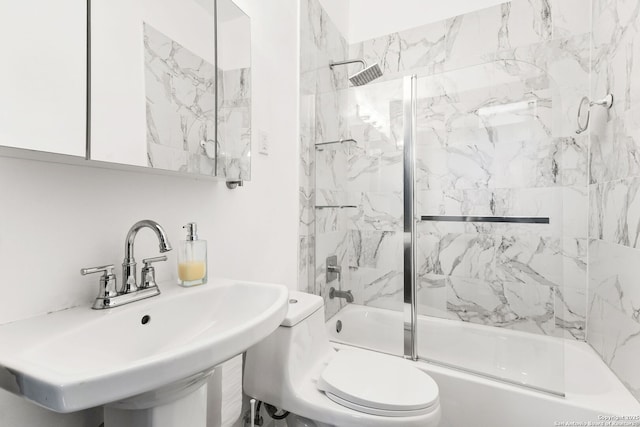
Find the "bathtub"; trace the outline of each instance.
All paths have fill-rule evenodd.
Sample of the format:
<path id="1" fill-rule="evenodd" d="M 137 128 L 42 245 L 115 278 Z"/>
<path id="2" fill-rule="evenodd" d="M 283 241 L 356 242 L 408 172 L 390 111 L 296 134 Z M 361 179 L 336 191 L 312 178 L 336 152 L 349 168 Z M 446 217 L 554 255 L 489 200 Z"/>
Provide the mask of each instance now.
<path id="1" fill-rule="evenodd" d="M 537 427 L 578 425 L 603 426 L 640 426 L 640 405 L 588 344 L 576 341 L 423 316 L 418 317 L 418 351 L 421 361 L 406 361 L 426 372 L 438 383 L 443 414 L 442 427 Z M 374 351 L 397 355 L 402 353 L 403 314 L 394 311 L 350 304 L 326 322 L 327 332 L 336 349 L 350 348 L 356 351 Z"/>

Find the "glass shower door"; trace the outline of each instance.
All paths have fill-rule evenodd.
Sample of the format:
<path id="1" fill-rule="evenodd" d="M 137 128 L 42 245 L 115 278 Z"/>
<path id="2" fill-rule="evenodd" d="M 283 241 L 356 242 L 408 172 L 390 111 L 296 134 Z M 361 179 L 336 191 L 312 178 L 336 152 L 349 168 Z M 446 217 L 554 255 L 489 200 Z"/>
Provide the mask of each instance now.
<path id="1" fill-rule="evenodd" d="M 318 95 L 315 103 L 316 127 L 315 156 L 315 283 L 318 293 L 324 296 L 328 331 L 332 340 L 399 356 L 403 355 L 403 280 L 404 274 L 402 253 L 403 241 L 403 83 L 402 79 L 376 81 L 363 86 L 346 88 Z M 354 300 L 350 303 L 336 292 L 350 292 Z M 330 274 L 332 264 L 337 266 L 341 274 Z M 326 114 L 332 111 L 338 114 Z"/>
<path id="2" fill-rule="evenodd" d="M 558 173 L 561 153 L 552 134 L 553 83 L 543 71 L 532 65 L 516 61 L 498 61 L 405 81 L 412 86 L 415 108 L 413 128 L 415 177 L 414 237 L 417 320 L 417 350 L 419 358 L 557 394 L 564 392 L 564 349 L 561 329 L 556 327 L 556 295 L 563 278 L 562 188 Z"/>
<path id="3" fill-rule="evenodd" d="M 564 344 L 557 323 L 558 292 L 564 280 L 563 191 L 559 175 L 562 159 L 551 126 L 556 91 L 551 80 L 539 67 L 516 61 L 499 61 L 438 74 L 385 80 L 315 95 L 315 162 L 315 292 L 324 297 L 328 332 L 332 340 L 399 356 L 417 358 L 561 395 L 564 389 Z"/>

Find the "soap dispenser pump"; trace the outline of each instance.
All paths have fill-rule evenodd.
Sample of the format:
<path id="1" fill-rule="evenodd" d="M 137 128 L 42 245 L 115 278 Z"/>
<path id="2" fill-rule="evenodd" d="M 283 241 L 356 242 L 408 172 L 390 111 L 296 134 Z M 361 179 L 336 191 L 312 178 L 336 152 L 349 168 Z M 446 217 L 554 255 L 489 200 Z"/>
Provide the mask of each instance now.
<path id="1" fill-rule="evenodd" d="M 182 227 L 187 230 L 186 240 L 180 241 L 178 257 L 178 278 L 181 285 L 186 287 L 204 284 L 207 282 L 207 244 L 205 240 L 199 240 L 197 233 L 197 224 L 191 222 Z"/>

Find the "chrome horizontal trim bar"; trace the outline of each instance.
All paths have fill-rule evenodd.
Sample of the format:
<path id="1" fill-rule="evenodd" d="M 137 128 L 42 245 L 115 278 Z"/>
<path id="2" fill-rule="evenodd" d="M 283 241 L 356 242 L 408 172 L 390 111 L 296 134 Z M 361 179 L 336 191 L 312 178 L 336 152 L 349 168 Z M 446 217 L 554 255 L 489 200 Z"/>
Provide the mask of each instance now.
<path id="1" fill-rule="evenodd" d="M 333 209 L 352 208 L 358 208 L 358 206 L 354 205 L 323 205 L 319 206 L 315 206 L 316 209 Z"/>
<path id="2" fill-rule="evenodd" d="M 350 139 L 352 138 L 348 139 L 344 139 L 333 141 L 318 143 L 315 144 L 316 147 L 328 145 L 333 144 L 339 144 L 347 142 L 351 142 L 356 143 L 358 142 L 354 139 Z"/>
<path id="3" fill-rule="evenodd" d="M 499 223 L 514 223 L 537 224 L 550 224 L 550 220 L 549 217 L 508 217 L 486 216 L 421 216 L 421 221 L 431 221 L 454 222 L 476 222 Z"/>

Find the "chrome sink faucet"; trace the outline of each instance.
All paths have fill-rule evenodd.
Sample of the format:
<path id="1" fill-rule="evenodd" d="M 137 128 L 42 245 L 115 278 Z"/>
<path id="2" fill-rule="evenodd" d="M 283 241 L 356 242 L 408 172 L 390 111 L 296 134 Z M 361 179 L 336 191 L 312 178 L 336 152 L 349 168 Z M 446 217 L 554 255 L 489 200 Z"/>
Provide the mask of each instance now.
<path id="1" fill-rule="evenodd" d="M 127 293 L 134 292 L 138 290 L 136 274 L 136 263 L 134 257 L 134 241 L 139 230 L 146 227 L 154 231 L 159 241 L 159 249 L 161 253 L 169 252 L 172 248 L 164 230 L 157 222 L 150 220 L 141 220 L 133 225 L 127 234 L 125 246 L 125 257 L 122 265 L 123 269 L 123 285 L 120 293 Z M 143 273 L 143 281 L 144 279 L 144 271 Z"/>
<path id="2" fill-rule="evenodd" d="M 161 253 L 167 252 L 172 249 L 164 230 L 157 222 L 150 220 L 142 220 L 133 225 L 127 234 L 125 248 L 125 258 L 123 262 L 123 283 L 121 289 L 117 289 L 117 283 L 113 264 L 90 268 L 81 269 L 81 275 L 101 273 L 99 294 L 93 305 L 93 309 L 101 309 L 110 308 L 158 295 L 160 291 L 155 280 L 155 270 L 151 263 L 168 260 L 166 256 L 143 259 L 144 266 L 141 272 L 142 281 L 138 286 L 136 275 L 136 263 L 134 257 L 134 242 L 138 231 L 146 227 L 152 229 L 158 238 Z"/>

